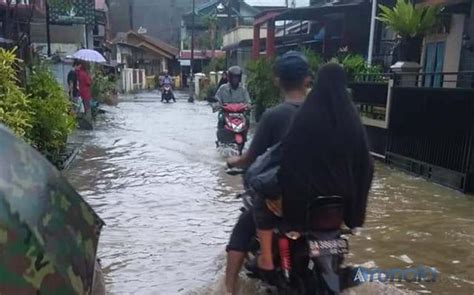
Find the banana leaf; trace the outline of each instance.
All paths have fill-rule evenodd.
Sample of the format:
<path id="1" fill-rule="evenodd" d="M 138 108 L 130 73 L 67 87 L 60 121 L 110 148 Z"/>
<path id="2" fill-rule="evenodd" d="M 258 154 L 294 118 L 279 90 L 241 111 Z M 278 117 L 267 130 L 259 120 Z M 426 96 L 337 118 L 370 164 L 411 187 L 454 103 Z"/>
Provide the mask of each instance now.
<path id="1" fill-rule="evenodd" d="M 50 163 L 35 150 L 10 132 L 0 124 L 0 294 L 90 294 L 92 289 L 94 268 L 100 231 L 104 223 L 94 211 Z"/>

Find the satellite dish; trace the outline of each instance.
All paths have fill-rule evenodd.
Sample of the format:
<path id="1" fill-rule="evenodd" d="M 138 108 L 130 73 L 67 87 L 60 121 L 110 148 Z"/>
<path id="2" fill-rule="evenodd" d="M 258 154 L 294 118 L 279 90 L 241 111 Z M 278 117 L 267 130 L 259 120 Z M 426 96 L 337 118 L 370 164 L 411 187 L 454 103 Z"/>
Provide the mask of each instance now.
<path id="1" fill-rule="evenodd" d="M 219 3 L 219 5 L 217 6 L 217 10 L 220 14 L 221 13 L 225 10 L 225 6 L 221 3 Z"/>
<path id="2" fill-rule="evenodd" d="M 147 29 L 142 26 L 140 26 L 140 28 L 138 30 L 138 34 L 146 34 L 147 33 Z"/>

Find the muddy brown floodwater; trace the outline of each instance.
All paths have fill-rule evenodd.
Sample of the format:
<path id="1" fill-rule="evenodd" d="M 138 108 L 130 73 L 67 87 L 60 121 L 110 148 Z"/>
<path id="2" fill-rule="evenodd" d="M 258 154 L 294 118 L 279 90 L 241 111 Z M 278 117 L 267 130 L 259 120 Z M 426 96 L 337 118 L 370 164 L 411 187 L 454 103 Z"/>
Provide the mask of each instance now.
<path id="1" fill-rule="evenodd" d="M 106 222 L 100 242 L 99 252 L 106 275 L 107 290 L 111 294 L 219 294 L 222 290 L 223 267 L 225 263 L 224 249 L 231 229 L 239 213 L 240 202 L 234 198 L 241 189 L 240 179 L 224 174 L 224 160 L 217 152 L 214 144 L 216 119 L 209 106 L 203 103 L 189 104 L 184 99 L 175 104 L 162 104 L 154 95 L 143 95 L 133 101 L 122 102 L 117 108 L 108 108 L 108 113 L 100 118 L 95 131 L 78 133 L 78 138 L 85 142 L 77 159 L 66 175 L 71 182 Z M 348 258 L 350 262 L 383 269 L 416 267 L 420 265 L 436 268 L 439 272 L 438 281 L 431 283 L 405 283 L 392 285 L 398 289 L 435 294 L 474 294 L 474 202 L 473 198 L 378 164 L 376 176 L 370 198 L 366 227 L 360 236 L 350 238 L 351 252 Z M 385 286 L 374 285 L 355 292 L 361 294 L 389 294 Z M 254 282 L 245 279 L 242 294 L 263 293 Z"/>

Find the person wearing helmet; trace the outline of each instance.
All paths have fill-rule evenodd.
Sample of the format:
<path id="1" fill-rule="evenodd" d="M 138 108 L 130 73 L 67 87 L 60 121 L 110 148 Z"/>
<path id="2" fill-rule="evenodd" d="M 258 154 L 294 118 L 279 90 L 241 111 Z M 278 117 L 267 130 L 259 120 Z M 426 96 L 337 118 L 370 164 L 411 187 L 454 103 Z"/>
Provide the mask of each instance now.
<path id="1" fill-rule="evenodd" d="M 164 87 L 165 85 L 169 85 L 171 87 L 172 83 L 173 85 L 173 80 L 169 73 L 167 69 L 165 69 L 163 73 L 163 77 L 161 77 L 160 82 L 161 86 Z M 176 101 L 176 99 L 172 90 L 170 90 L 171 94 L 171 98 L 172 98 L 175 103 Z M 165 101 L 164 100 L 164 96 L 162 96 L 161 102 Z"/>
<path id="2" fill-rule="evenodd" d="M 216 94 L 217 99 L 221 105 L 232 103 L 241 103 L 250 104 L 250 97 L 248 92 L 245 88 L 241 86 L 242 75 L 243 71 L 239 66 L 231 66 L 228 71 L 228 83 L 224 84 L 220 86 Z"/>
<path id="3" fill-rule="evenodd" d="M 235 167 L 244 169 L 249 167 L 255 161 L 257 157 L 265 153 L 267 149 L 281 141 L 292 121 L 293 117 L 306 97 L 307 89 L 311 81 L 309 64 L 306 58 L 301 52 L 291 51 L 277 59 L 274 69 L 274 75 L 284 97 L 284 102 L 274 107 L 269 109 L 263 114 L 256 131 L 249 149 L 241 156 L 229 158 L 227 162 L 229 167 Z M 247 253 L 250 249 L 252 240 L 256 234 L 256 226 L 252 209 L 242 213 L 237 222 L 231 234 L 230 240 L 227 246 L 226 289 L 230 294 L 237 294 L 237 283 L 240 271 Z"/>

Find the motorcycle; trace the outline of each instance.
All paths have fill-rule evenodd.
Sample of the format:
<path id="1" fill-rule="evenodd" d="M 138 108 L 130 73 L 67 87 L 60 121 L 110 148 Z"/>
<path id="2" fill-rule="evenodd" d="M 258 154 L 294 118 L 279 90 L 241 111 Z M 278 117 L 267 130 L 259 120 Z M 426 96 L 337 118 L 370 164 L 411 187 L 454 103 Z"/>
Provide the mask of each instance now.
<path id="1" fill-rule="evenodd" d="M 246 114 L 249 108 L 248 104 L 238 103 L 233 103 L 231 104 L 224 104 L 221 108 L 219 123 L 217 134 L 217 138 L 216 145 L 219 149 L 220 146 L 233 146 L 241 155 L 244 148 L 245 144 L 247 140 L 247 135 L 249 127 L 249 123 Z"/>
<path id="2" fill-rule="evenodd" d="M 172 91 L 172 88 L 170 84 L 164 84 L 162 90 L 162 97 L 161 102 L 166 101 L 166 103 L 169 103 L 171 99 L 172 100 L 175 102 L 176 102 L 176 100 Z"/>
<path id="3" fill-rule="evenodd" d="M 343 266 L 344 256 L 349 252 L 348 235 L 353 234 L 352 230 L 342 229 L 343 221 L 343 198 L 338 196 L 318 196 L 310 203 L 305 213 L 306 217 L 306 231 L 292 231 L 284 221 L 274 230 L 273 241 L 275 271 L 270 279 L 266 277 L 262 277 L 256 266 L 256 262 L 260 249 L 257 239 L 254 240 L 248 257 L 253 257 L 246 265 L 247 276 L 254 279 L 258 279 L 269 285 L 271 293 L 290 295 L 322 294 L 326 295 L 339 294 L 342 290 L 359 285 L 354 280 L 355 269 L 349 266 Z M 242 212 L 253 209 L 253 196 L 247 191 L 237 196 L 243 200 Z M 237 169 L 228 169 L 227 174 L 232 175 L 244 174 L 244 171 Z"/>

